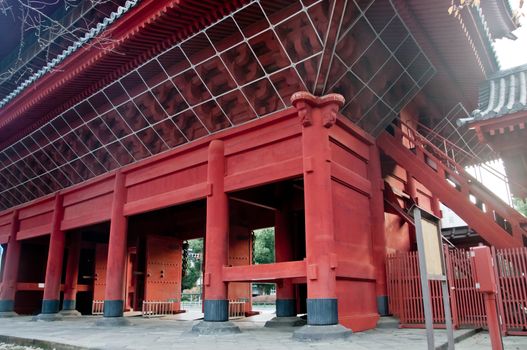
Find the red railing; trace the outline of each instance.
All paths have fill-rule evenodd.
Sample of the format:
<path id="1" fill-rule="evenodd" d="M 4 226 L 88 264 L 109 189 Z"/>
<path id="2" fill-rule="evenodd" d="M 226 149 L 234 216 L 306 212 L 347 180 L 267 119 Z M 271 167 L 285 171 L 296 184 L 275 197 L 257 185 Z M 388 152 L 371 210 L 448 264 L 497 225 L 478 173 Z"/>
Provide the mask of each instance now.
<path id="1" fill-rule="evenodd" d="M 467 250 L 446 250 L 449 273 L 448 278 L 449 284 L 451 288 L 451 301 L 453 295 L 456 301 L 452 303 L 453 314 L 455 319 L 454 323 L 460 327 L 478 328 L 486 326 L 486 315 L 483 294 L 476 291 L 475 286 L 474 275 Z"/>
<path id="2" fill-rule="evenodd" d="M 503 321 L 502 330 L 511 335 L 527 335 L 527 248 L 511 248 L 497 250 L 493 249 L 495 271 L 497 278 L 499 289 L 497 297 L 498 309 Z M 418 264 L 418 257 L 416 252 L 398 252 L 387 256 L 387 285 L 390 311 L 399 319 L 401 327 L 409 327 L 420 328 L 424 327 L 424 316 Z M 486 327 L 487 321 L 483 295 L 475 289 L 474 275 L 467 250 L 445 249 L 445 256 L 452 314 L 452 322 L 455 328 L 475 328 Z M 430 288 L 434 326 L 438 328 L 444 327 L 445 320 L 444 316 L 441 290 L 439 281 L 430 281 Z"/>
<path id="3" fill-rule="evenodd" d="M 434 136 L 433 131 L 430 131 L 428 138 L 422 135 L 412 127 L 397 119 L 392 125 L 393 129 L 393 135 L 403 146 L 411 151 L 415 154 L 417 160 L 424 163 L 435 171 L 442 181 L 446 181 L 451 185 L 462 195 L 467 198 L 485 215 L 499 226 L 506 232 L 514 237 L 519 242 L 527 241 L 527 219 L 510 206 L 466 171 L 463 166 L 458 163 L 446 153 L 432 142 L 435 137 L 440 137 L 440 135 Z M 448 140 L 444 140 L 446 147 L 457 147 L 457 152 L 465 152 L 466 156 L 472 156 L 454 144 L 450 144 Z M 489 172 L 492 170 L 485 170 Z"/>
<path id="4" fill-rule="evenodd" d="M 387 261 L 387 269 L 389 301 L 389 306 L 395 316 L 399 318 L 402 327 L 414 327 L 424 325 L 424 316 L 422 292 L 419 276 L 419 269 L 417 252 L 409 252 L 407 253 L 396 253 L 388 256 Z M 445 323 L 441 287 L 440 281 L 430 281 L 429 283 L 432 302 L 432 307 L 434 324 L 438 326 Z"/>
<path id="5" fill-rule="evenodd" d="M 503 306 L 504 321 L 504 325 L 509 333 L 527 333 L 527 248 L 514 248 L 505 250 L 496 250 L 494 254 L 495 256 L 495 267 L 497 271 L 498 281 L 500 289 L 501 302 Z"/>

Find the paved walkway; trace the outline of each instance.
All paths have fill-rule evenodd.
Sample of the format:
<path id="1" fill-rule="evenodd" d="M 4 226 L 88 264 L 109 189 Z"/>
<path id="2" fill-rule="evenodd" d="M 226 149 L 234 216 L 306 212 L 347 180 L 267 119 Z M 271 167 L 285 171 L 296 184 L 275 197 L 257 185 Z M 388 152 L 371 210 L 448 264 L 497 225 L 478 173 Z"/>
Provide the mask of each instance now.
<path id="1" fill-rule="evenodd" d="M 33 322 L 30 317 L 20 317 L 13 319 L 0 319 L 0 335 L 36 339 L 72 345 L 92 349 L 112 349 L 163 350 L 176 349 L 253 350 L 266 349 L 281 350 L 312 349 L 351 350 L 382 349 L 421 350 L 426 348 L 425 330 L 405 329 L 378 329 L 354 334 L 346 341 L 341 341 L 318 343 L 302 343 L 291 339 L 292 330 L 267 329 L 263 327 L 265 320 L 273 316 L 268 313 L 254 317 L 235 321 L 243 331 L 240 335 L 198 336 L 188 333 L 196 321 L 188 320 L 193 315 L 189 313 L 175 316 L 165 319 L 144 319 L 140 317 L 130 317 L 133 326 L 113 328 L 102 328 L 94 325 L 96 317 L 87 316 L 54 322 Z M 487 333 L 480 333 L 456 345 L 456 349 L 491 349 Z M 504 339 L 505 349 L 523 350 L 527 349 L 527 337 L 508 337 Z M 445 331 L 436 330 L 436 346 L 446 342 Z"/>

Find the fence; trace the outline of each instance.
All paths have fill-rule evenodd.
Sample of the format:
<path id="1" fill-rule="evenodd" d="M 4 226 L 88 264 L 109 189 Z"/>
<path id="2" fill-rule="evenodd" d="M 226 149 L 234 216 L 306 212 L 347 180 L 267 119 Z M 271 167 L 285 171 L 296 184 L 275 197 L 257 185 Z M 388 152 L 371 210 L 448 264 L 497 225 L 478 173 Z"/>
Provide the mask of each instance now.
<path id="1" fill-rule="evenodd" d="M 503 320 L 502 331 L 511 334 L 527 334 L 527 248 L 493 250 L 495 272 L 499 288 L 498 299 L 498 308 Z M 387 284 L 390 310 L 400 321 L 401 327 L 411 327 L 420 328 L 424 326 L 424 314 L 422 302 L 422 294 L 419 275 L 418 257 L 416 252 L 401 252 L 387 256 Z M 467 250 L 454 250 L 445 248 L 445 254 L 453 325 L 457 328 L 474 328 L 486 326 L 486 314 L 483 295 L 475 289 L 474 275 Z M 430 289 L 434 326 L 438 328 L 444 327 L 445 322 L 440 281 L 430 281 Z"/>
<path id="2" fill-rule="evenodd" d="M 143 301 L 142 306 L 142 316 L 148 318 L 153 317 L 157 317 L 174 314 L 175 312 L 179 310 L 177 303 L 174 301 Z"/>
<path id="3" fill-rule="evenodd" d="M 499 297 L 502 307 L 502 311 L 504 322 L 503 326 L 509 334 L 527 334 L 527 248 L 515 248 L 503 250 L 493 250 L 495 261 L 495 267 L 498 279 L 500 290 Z"/>
<path id="4" fill-rule="evenodd" d="M 104 311 L 104 301 L 102 300 L 93 300 L 92 305 L 92 315 L 102 315 Z"/>
<path id="5" fill-rule="evenodd" d="M 229 300 L 229 318 L 234 318 L 245 317 L 245 307 L 246 301 L 242 300 Z"/>

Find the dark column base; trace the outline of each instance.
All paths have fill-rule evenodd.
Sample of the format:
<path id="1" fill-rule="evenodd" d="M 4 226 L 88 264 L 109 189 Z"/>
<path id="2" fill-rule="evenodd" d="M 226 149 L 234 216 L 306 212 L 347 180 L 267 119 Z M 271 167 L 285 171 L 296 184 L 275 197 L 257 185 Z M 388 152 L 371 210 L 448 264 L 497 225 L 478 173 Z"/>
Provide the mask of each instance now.
<path id="1" fill-rule="evenodd" d="M 129 320 L 124 317 L 104 317 L 102 318 L 97 320 L 95 323 L 96 326 L 105 327 L 115 327 L 128 326 L 133 324 L 129 321 Z"/>
<path id="2" fill-rule="evenodd" d="M 63 300 L 62 309 L 63 310 L 75 310 L 76 308 L 76 300 Z"/>
<path id="3" fill-rule="evenodd" d="M 4 311 L 0 312 L 0 318 L 10 318 L 18 316 L 18 314 L 16 312 L 12 311 Z"/>
<path id="4" fill-rule="evenodd" d="M 376 327 L 379 328 L 385 328 L 398 329 L 399 327 L 399 320 L 393 317 L 387 316 L 383 316 L 385 317 L 380 317 L 377 323 Z"/>
<path id="5" fill-rule="evenodd" d="M 76 310 L 76 300 L 63 300 L 62 310 L 58 313 L 66 317 L 75 317 L 82 316 L 80 312 Z"/>
<path id="6" fill-rule="evenodd" d="M 218 322 L 208 321 L 201 321 L 193 326 L 190 332 L 199 335 L 219 335 L 232 334 L 236 334 L 241 332 L 238 326 L 233 323 L 229 321 Z"/>
<path id="7" fill-rule="evenodd" d="M 296 315 L 296 300 L 294 299 L 277 299 L 276 302 L 276 316 L 279 317 L 295 317 Z"/>
<path id="8" fill-rule="evenodd" d="M 59 312 L 60 301 L 58 300 L 46 300 L 46 299 L 42 301 L 42 314 L 55 314 Z"/>
<path id="9" fill-rule="evenodd" d="M 204 321 L 213 322 L 224 322 L 229 320 L 229 311 L 228 300 L 204 300 Z"/>
<path id="10" fill-rule="evenodd" d="M 14 308 L 15 304 L 14 300 L 0 300 L 0 313 L 7 313 L 14 312 Z"/>
<path id="11" fill-rule="evenodd" d="M 57 313 L 42 313 L 38 315 L 33 317 L 32 320 L 35 321 L 50 321 L 48 322 L 55 321 L 59 321 L 63 320 L 63 316 Z"/>
<path id="12" fill-rule="evenodd" d="M 341 325 L 337 324 L 335 325 L 316 326 L 308 325 L 304 326 L 297 330 L 293 334 L 293 338 L 296 340 L 305 342 L 320 341 L 328 341 L 344 339 L 348 338 L 353 332 L 349 329 Z"/>
<path id="13" fill-rule="evenodd" d="M 275 317 L 265 323 L 265 327 L 270 328 L 278 328 L 297 327 L 306 325 L 306 320 L 303 319 L 295 316 L 293 317 Z"/>
<path id="14" fill-rule="evenodd" d="M 338 324 L 338 303 L 336 298 L 330 298 L 324 299 L 307 299 L 307 307 L 308 325 L 318 326 L 327 325 L 334 325 Z"/>
<path id="15" fill-rule="evenodd" d="M 122 317 L 123 315 L 123 309 L 124 304 L 123 300 L 105 300 L 104 303 L 104 317 Z"/>
<path id="16" fill-rule="evenodd" d="M 389 312 L 388 301 L 388 296 L 377 296 L 377 306 L 378 312 L 380 316 L 386 316 L 390 314 Z"/>
<path id="17" fill-rule="evenodd" d="M 62 315 L 58 314 L 60 304 L 59 300 L 46 300 L 46 299 L 42 301 L 42 310 L 41 314 L 33 317 L 33 321 L 59 321 L 63 319 Z"/>

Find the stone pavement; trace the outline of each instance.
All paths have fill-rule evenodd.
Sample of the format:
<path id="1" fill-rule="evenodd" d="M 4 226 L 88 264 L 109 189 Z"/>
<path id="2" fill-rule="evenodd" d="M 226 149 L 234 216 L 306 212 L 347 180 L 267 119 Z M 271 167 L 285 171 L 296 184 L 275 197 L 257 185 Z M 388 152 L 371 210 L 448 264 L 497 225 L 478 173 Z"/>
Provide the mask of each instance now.
<path id="1" fill-rule="evenodd" d="M 65 344 L 75 345 L 81 348 L 96 349 L 134 349 L 138 350 L 201 349 L 228 350 L 246 349 L 257 350 L 262 349 L 285 350 L 308 349 L 354 350 L 377 349 L 386 350 L 390 349 L 415 350 L 426 349 L 425 330 L 384 328 L 354 334 L 346 341 L 307 343 L 298 342 L 292 339 L 292 329 L 279 330 L 263 328 L 265 321 L 274 315 L 268 313 L 235 321 L 243 333 L 236 335 L 208 336 L 197 336 L 188 332 L 196 321 L 188 319 L 199 315 L 199 313 L 186 313 L 162 319 L 144 319 L 140 317 L 129 317 L 133 325 L 125 327 L 104 328 L 93 325 L 98 317 L 87 316 L 54 322 L 31 321 L 31 317 L 19 317 L 12 319 L 0 319 L 0 335 L 36 339 Z M 479 333 L 456 345 L 456 349 L 490 349 L 490 342 L 487 333 Z M 506 349 L 527 349 L 527 337 L 507 337 L 504 342 Z M 445 331 L 435 330 L 437 346 L 447 341 Z M 456 331 L 458 335 L 465 331 Z"/>

